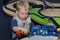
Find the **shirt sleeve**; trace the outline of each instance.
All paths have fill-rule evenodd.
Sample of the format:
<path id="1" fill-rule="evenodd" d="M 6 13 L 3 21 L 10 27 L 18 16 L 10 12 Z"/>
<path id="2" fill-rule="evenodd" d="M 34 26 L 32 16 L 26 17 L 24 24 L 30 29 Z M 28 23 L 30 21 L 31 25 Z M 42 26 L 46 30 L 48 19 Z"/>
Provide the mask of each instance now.
<path id="1" fill-rule="evenodd" d="M 13 19 L 11 23 L 11 25 L 12 27 L 17 26 L 19 26 L 17 24 L 17 20 L 15 19 Z"/>

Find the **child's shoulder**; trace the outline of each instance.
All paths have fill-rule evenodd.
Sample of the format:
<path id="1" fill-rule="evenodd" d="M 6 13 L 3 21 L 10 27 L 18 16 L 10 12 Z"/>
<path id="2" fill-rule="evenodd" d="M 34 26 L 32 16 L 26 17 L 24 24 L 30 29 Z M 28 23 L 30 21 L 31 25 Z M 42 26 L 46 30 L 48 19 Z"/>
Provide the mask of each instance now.
<path id="1" fill-rule="evenodd" d="M 14 16 L 13 19 L 19 19 L 18 16 Z"/>
<path id="2" fill-rule="evenodd" d="M 21 23 L 21 19 L 18 18 L 18 16 L 14 16 L 12 20 L 15 20 L 19 22 L 20 21 Z"/>

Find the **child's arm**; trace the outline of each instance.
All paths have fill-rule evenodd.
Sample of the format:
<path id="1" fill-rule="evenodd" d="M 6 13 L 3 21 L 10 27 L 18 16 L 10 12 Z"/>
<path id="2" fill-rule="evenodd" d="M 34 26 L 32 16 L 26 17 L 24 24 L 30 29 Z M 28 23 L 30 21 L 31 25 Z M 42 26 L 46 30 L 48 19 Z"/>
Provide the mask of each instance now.
<path id="1" fill-rule="evenodd" d="M 15 26 L 11 29 L 15 32 L 22 30 L 24 28 L 22 28 Z"/>
<path id="2" fill-rule="evenodd" d="M 23 28 L 17 27 L 16 26 L 11 29 L 15 32 L 22 30 L 22 31 L 24 34 L 28 33 L 28 30 L 25 28 Z"/>
<path id="3" fill-rule="evenodd" d="M 23 28 L 19 28 L 17 24 L 17 20 L 15 19 L 13 19 L 12 22 L 11 27 L 12 25 L 12 29 L 15 33 L 16 32 L 22 29 Z"/>

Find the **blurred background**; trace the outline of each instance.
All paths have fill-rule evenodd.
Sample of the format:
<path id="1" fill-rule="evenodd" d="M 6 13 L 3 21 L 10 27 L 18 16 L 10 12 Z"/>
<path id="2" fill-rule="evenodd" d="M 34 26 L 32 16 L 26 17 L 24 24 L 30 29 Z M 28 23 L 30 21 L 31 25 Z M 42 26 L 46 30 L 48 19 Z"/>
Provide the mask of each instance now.
<path id="1" fill-rule="evenodd" d="M 11 17 L 6 14 L 2 11 L 2 6 L 9 1 L 11 0 L 0 0 L 0 40 L 10 40 L 11 38 L 11 28 L 10 30 L 11 26 L 10 25 L 11 21 Z"/>

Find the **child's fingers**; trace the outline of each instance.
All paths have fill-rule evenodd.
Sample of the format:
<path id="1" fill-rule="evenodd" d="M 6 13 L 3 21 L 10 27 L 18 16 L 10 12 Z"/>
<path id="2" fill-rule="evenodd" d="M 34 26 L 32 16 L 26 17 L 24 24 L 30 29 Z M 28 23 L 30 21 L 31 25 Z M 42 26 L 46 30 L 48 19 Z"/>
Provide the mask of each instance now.
<path id="1" fill-rule="evenodd" d="M 29 31 L 25 28 L 20 28 L 21 31 L 22 29 L 23 34 L 29 33 L 27 32 Z"/>
<path id="2" fill-rule="evenodd" d="M 24 30 L 24 33 L 27 34 L 28 32 L 28 30 Z"/>

